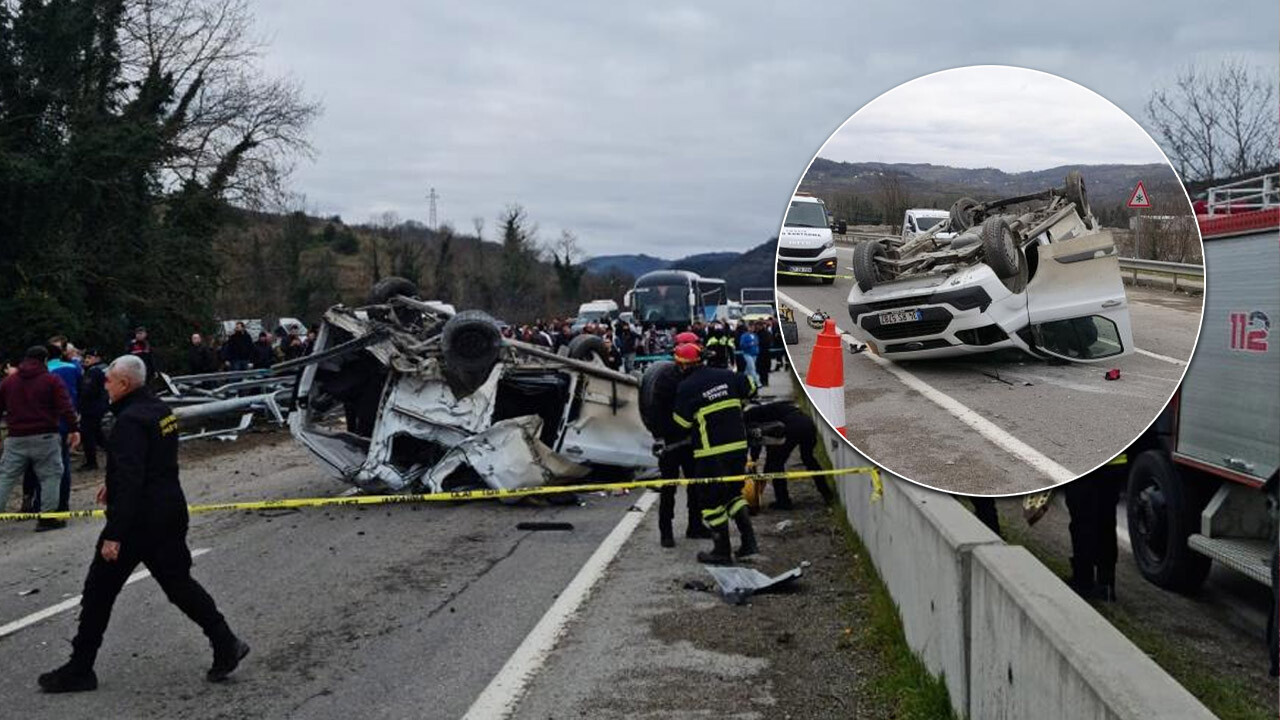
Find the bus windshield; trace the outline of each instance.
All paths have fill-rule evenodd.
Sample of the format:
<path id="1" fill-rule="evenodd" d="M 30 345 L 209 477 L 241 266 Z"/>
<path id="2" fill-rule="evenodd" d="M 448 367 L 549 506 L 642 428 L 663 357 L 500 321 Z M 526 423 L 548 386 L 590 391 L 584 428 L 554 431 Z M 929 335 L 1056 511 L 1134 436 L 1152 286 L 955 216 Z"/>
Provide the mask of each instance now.
<path id="1" fill-rule="evenodd" d="M 693 313 L 689 303 L 689 287 L 682 285 L 658 285 L 654 286 L 634 288 L 635 313 L 638 321 L 644 323 L 653 323 L 660 327 L 686 325 L 692 322 Z"/>

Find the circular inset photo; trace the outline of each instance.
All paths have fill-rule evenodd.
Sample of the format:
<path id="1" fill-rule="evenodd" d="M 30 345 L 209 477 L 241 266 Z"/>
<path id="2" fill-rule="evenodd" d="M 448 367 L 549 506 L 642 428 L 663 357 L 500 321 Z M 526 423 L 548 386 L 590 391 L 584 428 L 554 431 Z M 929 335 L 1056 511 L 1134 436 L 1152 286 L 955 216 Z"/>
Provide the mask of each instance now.
<path id="1" fill-rule="evenodd" d="M 1203 252 L 1193 209 L 1178 176 L 1152 138 L 1122 110 L 1087 88 L 1051 74 L 1009 66 L 973 66 L 934 73 L 897 86 L 855 112 L 818 150 L 793 193 L 779 234 L 776 284 L 788 354 L 811 402 L 867 459 L 904 478 L 943 491 L 972 495 L 1008 495 L 1038 491 L 1075 479 L 1111 461 L 1155 420 L 1176 390 L 1197 345 L 1204 291 Z"/>

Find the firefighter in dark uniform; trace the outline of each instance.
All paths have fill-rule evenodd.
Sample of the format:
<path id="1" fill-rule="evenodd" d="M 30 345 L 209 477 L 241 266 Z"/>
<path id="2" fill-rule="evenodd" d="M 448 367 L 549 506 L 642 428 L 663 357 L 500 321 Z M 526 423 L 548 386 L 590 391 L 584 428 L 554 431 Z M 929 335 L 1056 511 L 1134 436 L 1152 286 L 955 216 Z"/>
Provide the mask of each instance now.
<path id="1" fill-rule="evenodd" d="M 661 478 L 694 477 L 693 448 L 688 431 L 676 424 L 673 418 L 676 390 L 684 375 L 672 367 L 672 371 L 664 372 L 657 377 L 654 387 L 654 415 L 663 423 L 656 434 L 661 443 L 662 450 L 658 456 L 659 472 Z M 658 521 L 661 547 L 675 547 L 673 524 L 677 487 L 673 485 L 660 488 Z M 687 491 L 687 507 L 688 519 L 685 537 L 691 539 L 712 537 L 710 531 L 702 524 L 696 500 L 696 493 L 690 487 Z M 685 332 L 677 335 L 674 340 L 680 344 L 696 344 L 701 340 L 695 333 Z"/>
<path id="2" fill-rule="evenodd" d="M 693 437 L 694 476 L 700 478 L 743 475 L 746 463 L 748 444 L 743 416 L 744 404 L 755 392 L 750 379 L 727 369 L 708 367 L 701 364 L 701 348 L 692 344 L 682 344 L 676 348 L 675 357 L 686 375 L 677 388 L 673 419 Z M 736 555 L 743 557 L 757 553 L 758 547 L 742 492 L 742 483 L 715 483 L 689 486 L 696 493 L 704 523 L 712 533 L 714 544 L 711 552 L 698 552 L 697 561 L 708 564 L 731 564 L 733 560 L 730 543 L 728 524 L 731 518 L 736 523 L 742 540 Z"/>
<path id="3" fill-rule="evenodd" d="M 98 491 L 98 502 L 106 505 L 106 524 L 100 535 L 84 586 L 77 634 L 73 640 L 70 662 L 39 677 L 39 686 L 49 693 L 95 690 L 98 682 L 93 667 L 117 595 L 138 564 L 144 564 L 161 587 L 168 599 L 201 627 L 213 647 L 213 663 L 206 676 L 209 681 L 224 681 L 249 651 L 249 647 L 234 635 L 210 596 L 190 575 L 191 557 L 186 541 L 188 518 L 185 496 L 179 483 L 178 454 L 178 422 L 168 406 L 145 390 L 146 366 L 138 356 L 126 355 L 113 362 L 107 372 L 106 385 L 116 423 L 109 439 L 105 483 Z"/>
<path id="4" fill-rule="evenodd" d="M 824 470 L 814 453 L 818 441 L 817 426 L 808 415 L 791 401 L 778 401 L 757 406 L 745 411 L 744 416 L 746 424 L 782 423 L 783 429 L 783 444 L 768 447 L 764 473 L 779 473 L 784 471 L 791 453 L 798 447 L 805 469 L 812 471 Z M 769 507 L 781 510 L 789 510 L 793 507 L 789 493 L 788 479 L 775 478 L 772 483 L 776 501 Z M 834 500 L 834 496 L 824 477 L 814 477 L 814 483 L 824 502 L 829 506 Z M 753 461 L 758 459 L 763 446 L 751 447 L 750 456 Z"/>
<path id="5" fill-rule="evenodd" d="M 1112 602 L 1116 600 L 1115 573 L 1117 558 L 1117 522 L 1116 511 L 1120 491 L 1126 476 L 1125 456 L 1121 455 L 1103 467 L 1063 486 L 1066 503 L 1070 516 L 1069 528 L 1072 546 L 1071 568 L 1072 572 L 1068 585 L 1084 598 Z"/>

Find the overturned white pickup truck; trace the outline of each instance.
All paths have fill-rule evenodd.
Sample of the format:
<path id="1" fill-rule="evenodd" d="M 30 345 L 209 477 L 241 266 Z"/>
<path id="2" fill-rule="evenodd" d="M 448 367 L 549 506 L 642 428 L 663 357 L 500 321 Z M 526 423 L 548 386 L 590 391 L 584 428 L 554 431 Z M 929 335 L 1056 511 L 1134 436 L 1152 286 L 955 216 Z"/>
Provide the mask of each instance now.
<path id="1" fill-rule="evenodd" d="M 901 360 L 959 356 L 1016 347 L 1038 357 L 1050 356 L 1074 362 L 1098 362 L 1133 352 L 1132 328 L 1114 240 L 1091 215 L 1083 178 L 1073 170 L 1062 188 L 981 203 L 965 197 L 955 202 L 946 219 L 935 222 L 925 231 L 905 236 L 866 240 L 854 248 L 853 265 L 855 283 L 847 299 L 854 335 L 887 358 Z"/>
<path id="2" fill-rule="evenodd" d="M 292 434 L 335 474 L 363 489 L 438 492 L 481 486 L 502 489 L 539 486 L 584 476 L 596 468 L 607 468 L 614 474 L 653 468 L 652 437 L 640 421 L 638 379 L 609 369 L 599 360 L 603 342 L 596 336 L 578 336 L 565 355 L 502 337 L 495 320 L 478 310 L 455 313 L 449 305 L 416 299 L 413 283 L 393 277 L 376 286 L 367 306 L 354 309 L 339 305 L 326 312 L 313 354 L 275 369 L 304 368 L 297 386 L 297 410 L 289 417 Z"/>

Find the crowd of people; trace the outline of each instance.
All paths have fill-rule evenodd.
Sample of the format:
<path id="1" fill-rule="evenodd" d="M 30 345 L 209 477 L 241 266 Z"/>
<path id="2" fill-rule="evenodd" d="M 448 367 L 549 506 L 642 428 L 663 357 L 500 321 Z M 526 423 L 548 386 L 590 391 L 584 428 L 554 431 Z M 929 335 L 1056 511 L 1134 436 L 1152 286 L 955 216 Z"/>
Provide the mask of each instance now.
<path id="1" fill-rule="evenodd" d="M 770 317 L 762 320 L 742 321 L 733 326 L 721 321 L 704 322 L 698 321 L 677 328 L 663 329 L 652 323 L 637 324 L 621 319 L 602 322 L 588 322 L 577 326 L 569 320 L 557 318 L 514 326 L 502 325 L 502 336 L 565 354 L 575 338 L 584 335 L 592 335 L 601 338 L 604 350 L 602 358 L 609 367 L 631 373 L 646 362 L 658 359 L 671 359 L 676 343 L 674 339 L 679 333 L 692 332 L 704 346 L 724 345 L 730 349 L 737 371 L 751 377 L 757 385 L 767 386 L 770 372 L 785 366 L 786 356 L 776 319 Z"/>

